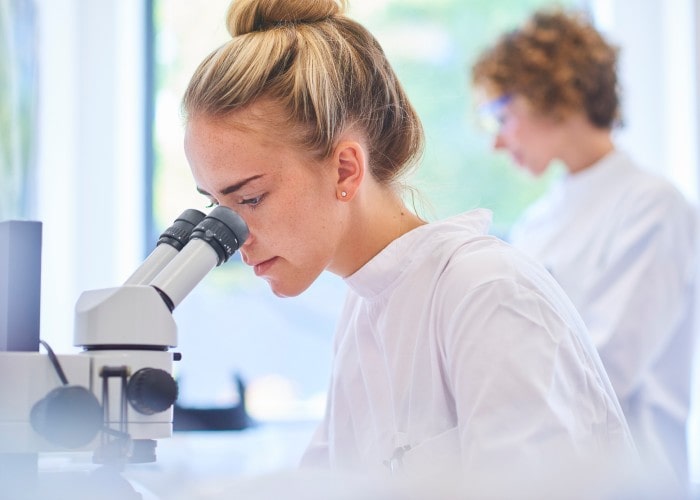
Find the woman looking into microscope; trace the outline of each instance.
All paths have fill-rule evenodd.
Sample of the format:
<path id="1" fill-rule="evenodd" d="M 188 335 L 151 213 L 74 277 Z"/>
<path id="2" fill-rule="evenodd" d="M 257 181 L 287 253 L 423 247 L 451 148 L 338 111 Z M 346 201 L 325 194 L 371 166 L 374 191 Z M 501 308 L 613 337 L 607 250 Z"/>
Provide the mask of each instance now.
<path id="1" fill-rule="evenodd" d="M 418 473 L 456 469 L 476 481 L 506 471 L 523 473 L 563 459 L 587 460 L 633 449 L 627 425 L 605 373 L 577 312 L 554 280 L 535 263 L 487 233 L 491 215 L 486 210 L 475 210 L 430 224 L 407 207 L 402 198 L 402 179 L 420 157 L 423 141 L 422 125 L 376 39 L 362 26 L 345 15 L 345 3 L 331 0 L 241 0 L 231 3 L 227 21 L 231 39 L 208 56 L 194 73 L 182 103 L 186 117 L 185 149 L 198 190 L 214 202 L 236 210 L 249 226 L 250 235 L 240 250 L 243 259 L 281 298 L 300 294 L 325 270 L 339 275 L 349 288 L 338 326 L 326 414 L 301 463 L 335 470 L 388 471 L 401 468 Z"/>

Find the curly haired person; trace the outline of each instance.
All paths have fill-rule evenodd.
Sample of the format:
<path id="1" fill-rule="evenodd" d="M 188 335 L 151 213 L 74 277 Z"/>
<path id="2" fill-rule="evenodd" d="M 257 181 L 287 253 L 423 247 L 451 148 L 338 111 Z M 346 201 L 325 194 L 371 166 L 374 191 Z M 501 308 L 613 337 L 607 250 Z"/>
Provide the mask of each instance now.
<path id="1" fill-rule="evenodd" d="M 618 49 L 607 41 L 583 13 L 555 9 L 538 11 L 520 27 L 504 34 L 478 57 L 472 68 L 472 83 L 481 100 L 479 111 L 494 135 L 494 149 L 507 151 L 515 163 L 535 176 L 543 174 L 554 161 L 563 163 L 565 172 L 538 201 L 528 208 L 512 229 L 509 242 L 543 264 L 571 298 L 585 322 L 612 383 L 639 448 L 657 471 L 659 466 L 671 469 L 683 486 L 688 482 L 686 427 L 690 404 L 692 361 L 695 339 L 696 270 L 699 256 L 697 209 L 669 182 L 642 169 L 630 155 L 616 147 L 612 131 L 620 122 L 620 97 L 617 71 Z"/>

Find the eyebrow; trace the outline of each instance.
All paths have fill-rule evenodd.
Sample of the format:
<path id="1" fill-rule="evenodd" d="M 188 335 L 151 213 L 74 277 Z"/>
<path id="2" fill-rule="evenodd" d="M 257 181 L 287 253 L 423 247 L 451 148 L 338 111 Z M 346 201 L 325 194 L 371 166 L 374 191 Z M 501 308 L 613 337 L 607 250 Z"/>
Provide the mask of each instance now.
<path id="1" fill-rule="evenodd" d="M 253 181 L 263 177 L 263 174 L 252 176 L 241 181 L 228 186 L 220 191 L 219 194 L 224 196 L 235 192 L 242 188 L 249 183 Z M 212 195 L 199 187 L 197 187 L 197 191 L 201 194 L 206 196 L 210 196 Z"/>

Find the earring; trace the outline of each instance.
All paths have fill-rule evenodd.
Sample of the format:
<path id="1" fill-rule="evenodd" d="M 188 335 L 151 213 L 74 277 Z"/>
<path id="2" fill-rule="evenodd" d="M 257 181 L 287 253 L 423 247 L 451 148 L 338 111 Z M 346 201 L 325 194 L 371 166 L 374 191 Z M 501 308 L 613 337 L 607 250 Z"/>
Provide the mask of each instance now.
<path id="1" fill-rule="evenodd" d="M 345 191 L 343 191 L 339 194 L 341 194 L 341 197 L 345 198 L 347 196 L 347 192 Z"/>

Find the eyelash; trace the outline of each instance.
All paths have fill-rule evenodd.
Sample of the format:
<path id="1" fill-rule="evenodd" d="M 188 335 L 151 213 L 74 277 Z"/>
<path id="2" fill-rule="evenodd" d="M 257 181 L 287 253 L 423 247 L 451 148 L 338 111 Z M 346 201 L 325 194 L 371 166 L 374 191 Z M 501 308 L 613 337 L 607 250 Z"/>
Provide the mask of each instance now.
<path id="1" fill-rule="evenodd" d="M 242 205 L 248 205 L 252 209 L 256 208 L 262 201 L 266 195 L 264 194 L 251 198 L 242 200 L 237 204 Z M 219 206 L 219 202 L 211 198 L 205 206 L 208 209 L 213 208 Z"/>
<path id="2" fill-rule="evenodd" d="M 241 205 L 247 205 L 251 207 L 253 209 L 257 207 L 262 201 L 265 197 L 265 194 L 251 198 L 242 200 L 238 203 Z"/>

